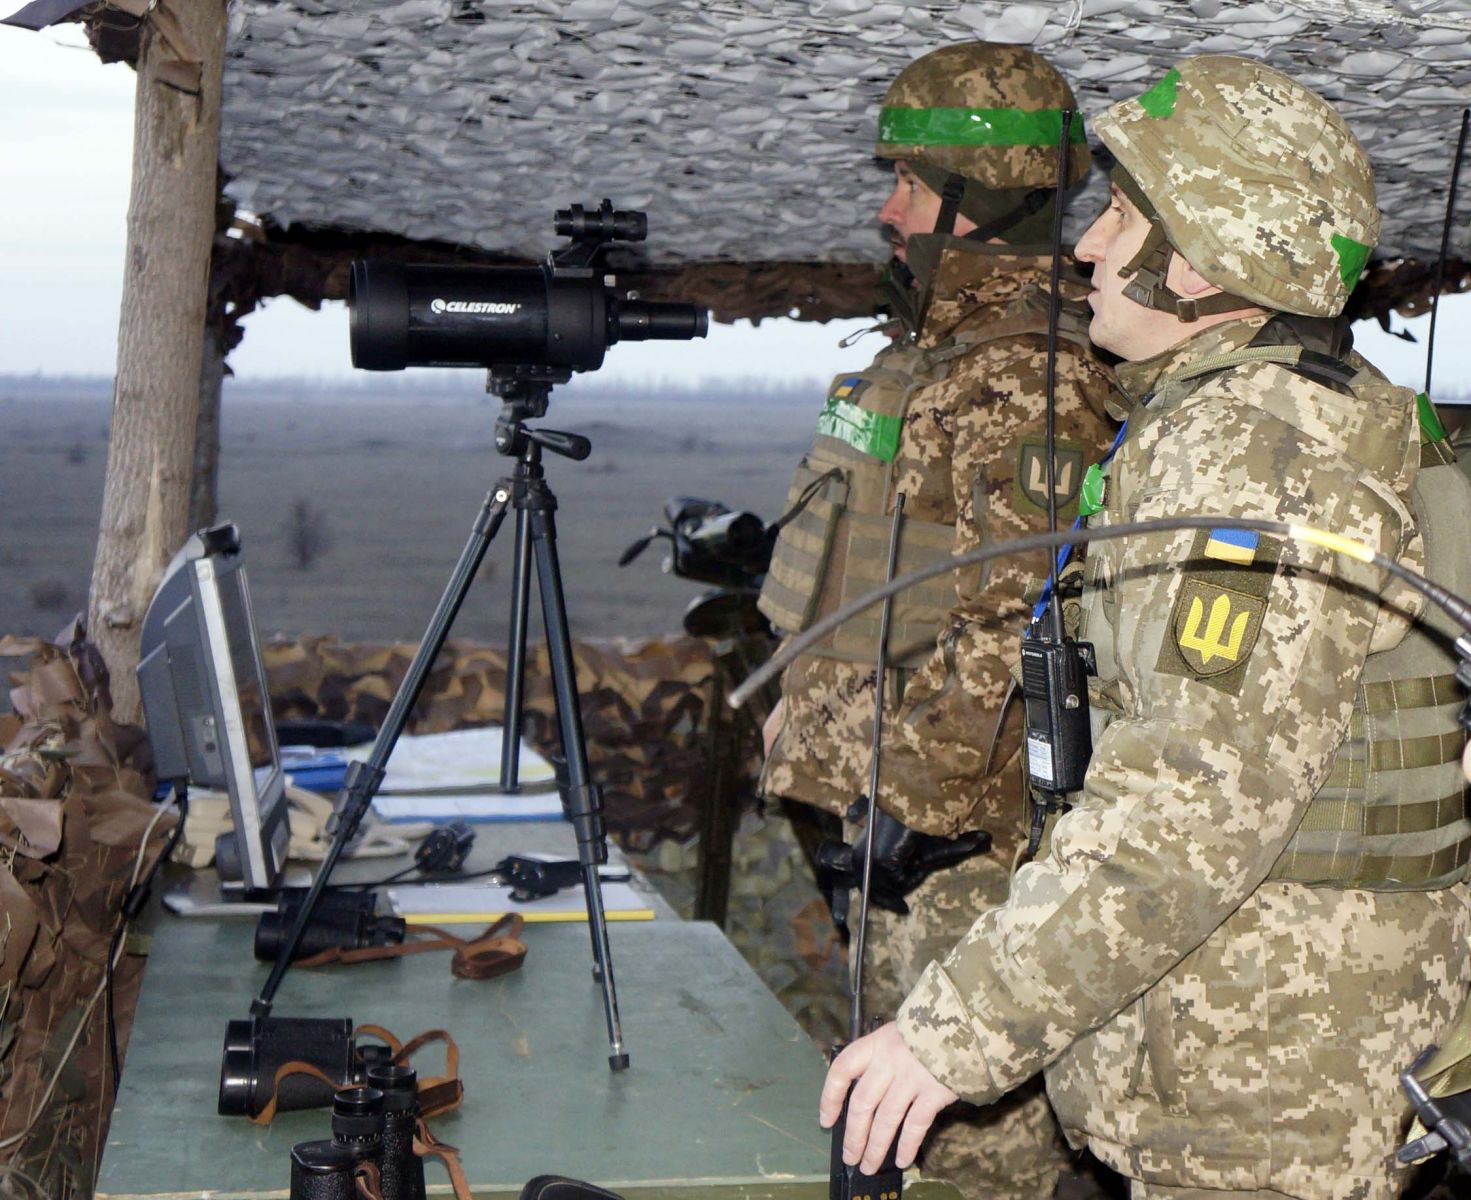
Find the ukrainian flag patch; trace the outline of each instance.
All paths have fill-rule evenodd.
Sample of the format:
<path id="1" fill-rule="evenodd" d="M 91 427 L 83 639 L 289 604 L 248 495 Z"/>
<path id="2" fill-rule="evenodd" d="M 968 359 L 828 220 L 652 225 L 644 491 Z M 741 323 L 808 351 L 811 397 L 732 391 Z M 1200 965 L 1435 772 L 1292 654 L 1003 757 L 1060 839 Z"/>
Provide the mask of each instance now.
<path id="1" fill-rule="evenodd" d="M 1240 565 L 1250 565 L 1255 559 L 1260 540 L 1259 535 L 1254 531 L 1231 528 L 1219 528 L 1211 530 L 1204 547 L 1204 556 Z"/>
<path id="2" fill-rule="evenodd" d="M 865 381 L 861 376 L 843 378 L 839 381 L 830 394 L 829 399 L 850 399 Z"/>

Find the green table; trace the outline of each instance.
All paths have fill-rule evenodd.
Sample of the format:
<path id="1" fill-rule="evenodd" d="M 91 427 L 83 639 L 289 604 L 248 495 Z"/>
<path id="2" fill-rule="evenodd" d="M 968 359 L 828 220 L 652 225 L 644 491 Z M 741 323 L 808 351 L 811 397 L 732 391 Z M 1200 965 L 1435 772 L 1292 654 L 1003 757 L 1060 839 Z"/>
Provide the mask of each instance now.
<path id="1" fill-rule="evenodd" d="M 446 954 L 289 973 L 274 1003 L 276 1016 L 332 1016 L 383 1025 L 405 1038 L 432 1027 L 448 1028 L 460 1045 L 467 1098 L 461 1110 L 434 1123 L 439 1137 L 459 1147 L 476 1195 L 516 1193 L 531 1176 L 552 1172 L 590 1180 L 647 1199 L 697 1194 L 818 1200 L 826 1194 L 827 1140 L 814 1115 L 824 1067 L 819 1053 L 714 925 L 660 921 L 613 924 L 610 934 L 624 1036 L 633 1066 L 617 1076 L 609 1071 L 601 990 L 591 978 L 589 936 L 585 924 L 527 926 L 528 957 L 521 972 L 478 983 L 451 977 Z M 250 956 L 251 924 L 167 919 L 158 924 L 98 1181 L 98 1197 L 280 1197 L 288 1194 L 290 1146 L 329 1135 L 327 1114 L 320 1110 L 283 1114 L 267 1129 L 215 1114 L 222 1037 L 227 1019 L 244 1017 L 268 970 Z M 442 1061 L 431 1048 L 419 1062 L 425 1074 L 438 1074 Z M 429 1164 L 430 1191 L 448 1192 L 447 1176 Z"/>

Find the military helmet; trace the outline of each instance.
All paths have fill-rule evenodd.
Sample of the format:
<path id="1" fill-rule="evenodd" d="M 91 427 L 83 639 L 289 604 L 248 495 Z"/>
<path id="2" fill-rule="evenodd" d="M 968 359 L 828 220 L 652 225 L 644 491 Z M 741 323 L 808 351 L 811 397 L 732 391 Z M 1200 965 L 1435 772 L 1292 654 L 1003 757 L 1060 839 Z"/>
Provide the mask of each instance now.
<path id="1" fill-rule="evenodd" d="M 1371 165 L 1360 143 L 1334 108 L 1316 93 L 1263 63 L 1230 55 L 1205 55 L 1182 61 L 1142 96 L 1113 105 L 1093 120 L 1094 131 L 1149 203 L 1165 238 L 1207 281 L 1251 303 L 1286 313 L 1330 317 L 1340 314 L 1377 240 L 1380 224 Z"/>
<path id="2" fill-rule="evenodd" d="M 1044 58 L 1024 47 L 972 42 L 945 46 L 925 54 L 905 67 L 889 87 L 880 110 L 876 155 L 884 159 L 903 159 L 919 168 L 930 167 L 996 189 L 1056 188 L 1062 108 L 1076 110 L 1070 131 L 1069 187 L 1083 180 L 1089 169 L 1081 111 L 1067 82 Z"/>

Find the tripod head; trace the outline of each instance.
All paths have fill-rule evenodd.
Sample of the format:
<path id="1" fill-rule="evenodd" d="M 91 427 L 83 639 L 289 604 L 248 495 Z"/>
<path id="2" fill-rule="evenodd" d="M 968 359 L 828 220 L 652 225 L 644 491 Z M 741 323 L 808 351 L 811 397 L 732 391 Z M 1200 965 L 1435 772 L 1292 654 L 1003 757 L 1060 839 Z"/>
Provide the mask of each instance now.
<path id="1" fill-rule="evenodd" d="M 536 365 L 508 365 L 492 367 L 488 372 L 487 391 L 502 398 L 503 406 L 495 428 L 495 440 L 498 453 L 532 462 L 538 460 L 542 448 L 575 461 L 582 461 L 588 457 L 592 449 L 590 440 L 581 435 L 557 430 L 528 428 L 525 421 L 542 417 L 548 411 L 551 388 L 557 383 L 566 383 L 572 374 L 569 369 Z"/>

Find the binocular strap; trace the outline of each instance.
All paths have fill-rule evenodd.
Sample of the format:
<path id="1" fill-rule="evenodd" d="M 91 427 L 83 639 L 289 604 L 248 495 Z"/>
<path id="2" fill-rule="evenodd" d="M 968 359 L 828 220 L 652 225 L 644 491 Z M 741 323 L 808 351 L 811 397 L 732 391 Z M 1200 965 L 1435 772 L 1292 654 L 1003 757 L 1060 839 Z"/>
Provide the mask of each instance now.
<path id="1" fill-rule="evenodd" d="M 381 1175 L 378 1165 L 371 1161 L 360 1161 L 355 1168 L 354 1173 L 355 1193 L 363 1200 L 383 1200 Z"/>
<path id="2" fill-rule="evenodd" d="M 332 947 L 296 961 L 294 966 L 307 967 L 377 961 L 444 949 L 452 949 L 451 971 L 456 977 L 477 980 L 493 978 L 520 968 L 527 953 L 527 946 L 519 939 L 525 920 L 519 913 L 508 913 L 474 938 L 467 939 L 435 926 L 411 926 L 408 931 L 416 940 L 397 944 L 350 948 Z"/>
<path id="3" fill-rule="evenodd" d="M 456 1200 L 473 1200 L 472 1192 L 460 1160 L 458 1149 L 438 1139 L 421 1118 L 417 1123 L 413 1144 L 414 1153 L 424 1159 L 433 1158 L 441 1161 L 450 1177 Z"/>
<path id="4" fill-rule="evenodd" d="M 423 1032 L 405 1043 L 381 1026 L 366 1024 L 354 1029 L 354 1036 L 367 1035 L 378 1038 L 388 1046 L 394 1063 L 405 1063 L 420 1049 L 431 1042 L 441 1041 L 445 1043 L 446 1066 L 444 1075 L 419 1078 L 417 1093 L 421 1116 L 430 1117 L 453 1111 L 462 1103 L 464 1092 L 463 1082 L 459 1076 L 459 1054 L 457 1044 L 447 1030 L 437 1029 Z M 332 1077 L 314 1064 L 299 1059 L 281 1064 L 274 1075 L 270 1100 L 259 1113 L 246 1119 L 261 1126 L 270 1124 L 277 1110 L 281 1082 L 291 1075 L 308 1075 L 319 1080 L 335 1091 L 352 1083 Z"/>

